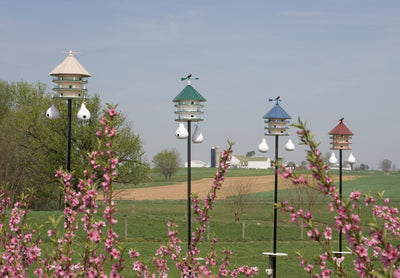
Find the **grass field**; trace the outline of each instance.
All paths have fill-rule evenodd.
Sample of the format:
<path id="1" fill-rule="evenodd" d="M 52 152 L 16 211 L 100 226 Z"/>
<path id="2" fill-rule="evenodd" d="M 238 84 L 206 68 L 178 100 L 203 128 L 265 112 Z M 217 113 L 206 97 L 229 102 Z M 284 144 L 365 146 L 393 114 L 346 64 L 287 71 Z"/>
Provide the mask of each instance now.
<path id="1" fill-rule="evenodd" d="M 226 248 L 233 250 L 232 262 L 234 266 L 244 265 L 257 266 L 261 269 L 259 277 L 266 277 L 264 271 L 268 264 L 268 258 L 262 252 L 272 251 L 273 207 L 273 191 L 250 194 L 246 200 L 244 213 L 239 224 L 235 223 L 231 199 L 217 201 L 212 216 L 208 230 L 210 237 L 215 233 L 218 240 L 217 247 L 219 251 Z M 173 218 L 178 225 L 181 239 L 186 242 L 187 227 L 186 208 L 186 201 L 149 201 L 118 201 L 118 223 L 115 228 L 120 237 L 121 243 L 129 248 L 134 248 L 141 253 L 141 257 L 146 261 L 150 261 L 160 244 L 166 241 L 168 219 Z M 308 277 L 299 266 L 296 252 L 300 251 L 310 258 L 320 253 L 320 247 L 307 239 L 306 234 L 302 240 L 300 227 L 290 221 L 289 215 L 278 212 L 278 252 L 288 253 L 288 256 L 279 258 L 277 262 L 277 277 Z M 373 193 L 385 191 L 385 195 L 393 201 L 392 205 L 399 207 L 400 201 L 400 175 L 396 173 L 388 175 L 384 175 L 378 172 L 374 173 L 366 172 L 359 174 L 359 179 L 343 182 L 343 189 L 344 197 L 354 190 L 359 190 L 364 193 Z M 327 201 L 322 198 L 318 198 L 313 208 L 314 217 L 322 223 L 332 223 L 333 219 L 327 205 Z M 62 215 L 57 211 L 33 211 L 30 216 L 30 222 L 35 223 L 44 223 L 49 216 Z M 195 169 L 193 173 L 193 179 L 210 177 L 215 174 L 215 169 Z M 265 171 L 230 169 L 229 175 L 265 175 Z M 293 198 L 293 190 L 280 190 L 278 199 L 288 199 Z M 361 211 L 365 225 L 371 219 L 370 208 Z M 200 256 L 206 256 L 209 250 L 206 233 Z M 185 181 L 186 177 L 185 169 L 182 169 L 175 181 Z M 149 186 L 162 185 L 162 178 L 154 178 Z M 349 256 L 346 261 L 345 267 L 352 270 L 352 262 Z M 44 249 L 52 250 L 51 244 L 44 239 Z M 179 277 L 177 272 L 172 272 L 169 277 Z M 125 277 L 134 277 L 132 272 L 128 271 Z M 45 238 L 47 227 L 44 227 L 42 232 Z M 127 232 L 125 235 L 125 222 L 127 226 Z M 131 264 L 129 258 L 125 265 Z M 75 248 L 79 251 L 79 243 Z M 337 233 L 333 237 L 337 239 Z M 343 243 L 344 249 L 347 244 Z M 184 249 L 187 244 L 183 244 Z"/>

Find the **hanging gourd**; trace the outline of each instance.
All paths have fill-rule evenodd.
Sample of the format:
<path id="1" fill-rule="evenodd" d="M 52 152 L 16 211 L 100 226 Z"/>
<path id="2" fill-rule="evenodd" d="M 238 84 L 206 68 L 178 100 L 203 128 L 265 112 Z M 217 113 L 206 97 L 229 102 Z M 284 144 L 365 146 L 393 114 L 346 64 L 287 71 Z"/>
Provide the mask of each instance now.
<path id="1" fill-rule="evenodd" d="M 54 103 L 46 112 L 46 117 L 49 119 L 54 120 L 59 118 L 60 114 L 60 113 L 56 106 L 55 105 Z"/>
<path id="2" fill-rule="evenodd" d="M 82 121 L 86 121 L 90 120 L 91 115 L 88 109 L 86 108 L 85 103 L 82 103 L 80 110 L 78 112 L 77 116 L 78 120 Z"/>

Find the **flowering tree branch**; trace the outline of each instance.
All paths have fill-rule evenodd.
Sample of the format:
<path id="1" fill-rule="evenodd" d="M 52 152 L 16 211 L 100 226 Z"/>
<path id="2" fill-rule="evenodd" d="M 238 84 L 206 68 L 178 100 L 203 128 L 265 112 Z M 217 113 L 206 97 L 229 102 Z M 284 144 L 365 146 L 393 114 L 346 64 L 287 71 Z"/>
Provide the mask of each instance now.
<path id="1" fill-rule="evenodd" d="M 124 268 L 122 256 L 122 251 L 118 247 L 118 237 L 113 228 L 117 222 L 115 218 L 116 206 L 112 199 L 112 187 L 113 181 L 117 175 L 116 167 L 118 162 L 118 148 L 112 143 L 118 131 L 113 127 L 117 114 L 114 107 L 109 106 L 101 120 L 102 127 L 97 133 L 99 150 L 93 151 L 88 155 L 90 168 L 84 171 L 84 179 L 79 181 L 76 192 L 72 183 L 73 178 L 71 174 L 58 170 L 56 176 L 60 178 L 64 191 L 66 206 L 64 210 L 65 219 L 64 226 L 64 237 L 57 232 L 57 225 L 60 220 L 50 219 L 54 229 L 48 231 L 49 236 L 55 244 L 55 250 L 51 256 L 41 260 L 43 266 L 36 269 L 35 274 L 39 277 L 106 277 L 104 266 L 108 259 L 111 265 L 110 277 L 120 277 L 120 273 Z M 80 221 L 86 234 L 81 262 L 73 263 L 72 256 L 72 245 L 76 240 L 79 223 Z M 98 206 L 96 202 L 99 186 L 100 182 L 103 190 L 105 209 L 103 215 L 104 220 L 98 220 L 94 217 L 97 213 Z M 104 244 L 104 252 L 99 248 Z M 104 241 L 102 238 L 103 234 L 107 234 Z"/>
<path id="2" fill-rule="evenodd" d="M 243 266 L 232 270 L 228 270 L 230 255 L 233 253 L 229 250 L 223 250 L 225 256 L 222 260 L 222 263 L 217 267 L 217 261 L 218 256 L 215 250 L 215 245 L 218 240 L 214 237 L 210 246 L 211 250 L 203 261 L 195 258 L 200 254 L 199 244 L 203 241 L 206 226 L 211 216 L 209 211 L 213 210 L 218 190 L 220 190 L 226 176 L 231 158 L 233 143 L 228 141 L 229 145 L 228 149 L 223 152 L 221 158 L 220 166 L 216 173 L 208 193 L 204 199 L 204 203 L 202 206 L 196 194 L 192 194 L 192 206 L 195 221 L 197 226 L 192 234 L 192 241 L 185 255 L 181 253 L 181 241 L 178 237 L 177 225 L 171 219 L 168 223 L 168 227 L 171 229 L 168 235 L 168 241 L 157 250 L 153 259 L 153 264 L 157 270 L 158 277 L 167 277 L 167 273 L 169 269 L 167 265 L 167 258 L 170 257 L 175 264 L 175 267 L 181 271 L 181 277 L 218 277 L 227 276 L 236 277 L 242 273 L 247 277 L 251 277 L 258 273 L 258 268 L 254 267 Z M 139 253 L 131 249 L 130 254 L 134 259 L 133 268 L 137 273 L 138 277 L 156 277 L 156 275 L 150 271 L 148 266 L 138 259 Z"/>
<path id="3" fill-rule="evenodd" d="M 113 200 L 113 182 L 117 176 L 118 152 L 118 146 L 114 144 L 115 137 L 118 133 L 114 126 L 118 116 L 114 107 L 109 106 L 101 120 L 102 127 L 96 134 L 98 138 L 98 150 L 88 153 L 89 167 L 84 172 L 84 178 L 76 184 L 72 174 L 61 170 L 57 171 L 56 175 L 60 180 L 64 194 L 64 201 L 65 205 L 64 214 L 57 218 L 50 217 L 49 222 L 52 227 L 47 233 L 49 239 L 54 245 L 54 250 L 49 254 L 42 255 L 40 247 L 41 240 L 35 231 L 28 226 L 25 221 L 29 208 L 33 193 L 21 196 L 20 202 L 15 203 L 11 213 L 9 222 L 7 222 L 6 208 L 12 204 L 5 188 L 0 188 L 0 245 L 3 252 L 0 258 L 0 277 L 28 277 L 28 267 L 35 266 L 34 274 L 39 277 L 122 277 L 125 270 L 123 255 L 124 249 L 119 247 L 118 236 L 114 230 L 116 222 L 115 216 L 117 212 L 116 205 Z M 224 256 L 218 268 L 216 264 L 217 255 L 215 249 L 216 238 L 211 243 L 211 250 L 203 264 L 195 258 L 200 252 L 198 245 L 202 242 L 206 224 L 211 217 L 209 213 L 213 208 L 217 192 L 221 187 L 228 169 L 232 151 L 232 143 L 229 142 L 229 149 L 223 153 L 220 167 L 217 171 L 212 186 L 202 206 L 196 196 L 192 195 L 192 201 L 195 218 L 198 226 L 193 233 L 192 243 L 186 254 L 181 252 L 181 241 L 178 237 L 177 226 L 171 219 L 168 223 L 169 231 L 167 243 L 160 246 L 156 252 L 152 262 L 155 268 L 158 277 L 167 277 L 169 269 L 166 262 L 170 258 L 180 271 L 182 277 L 215 277 L 228 276 L 236 277 L 241 274 L 249 277 L 259 272 L 257 268 L 244 266 L 233 270 L 228 270 L 230 256 L 232 252 L 228 250 L 223 250 Z M 139 253 L 130 249 L 129 254 L 133 261 L 133 268 L 139 277 L 157 277 L 148 267 L 138 259 Z M 105 208 L 103 214 L 103 219 L 98 219 L 98 205 L 96 201 L 100 187 L 103 191 Z M 83 248 L 80 261 L 73 258 L 73 247 L 79 243 Z M 82 239 L 77 236 L 79 229 L 83 230 L 85 235 Z M 104 270 L 104 265 L 110 265 L 112 270 L 108 273 Z M 59 229 L 59 223 L 64 220 L 63 231 Z"/>
<path id="4" fill-rule="evenodd" d="M 290 213 L 292 221 L 300 219 L 305 223 L 308 230 L 307 234 L 310 239 L 319 243 L 323 251 L 316 263 L 311 263 L 304 257 L 300 256 L 302 268 L 314 277 L 331 277 L 334 273 L 339 277 L 348 276 L 343 267 L 344 256 L 336 257 L 332 250 L 332 229 L 342 232 L 345 236 L 349 249 L 353 255 L 353 263 L 359 277 L 400 277 L 400 251 L 389 239 L 394 237 L 398 241 L 400 233 L 400 221 L 398 209 L 389 207 L 389 199 L 383 199 L 382 194 L 378 194 L 384 205 L 378 205 L 375 198 L 370 195 L 364 197 L 364 206 L 372 205 L 373 223 L 363 227 L 361 219 L 361 192 L 353 191 L 347 199 L 340 198 L 339 194 L 328 171 L 329 167 L 323 160 L 312 133 L 306 128 L 306 124 L 299 119 L 297 124 L 292 125 L 299 129 L 297 133 L 302 144 L 308 146 L 307 155 L 308 167 L 317 183 L 314 189 L 320 191 L 326 198 L 330 198 L 329 208 L 334 218 L 334 225 L 327 225 L 322 232 L 314 225 L 315 221 L 310 211 L 305 212 L 301 209 L 296 210 L 286 201 L 281 202 L 281 211 Z M 279 171 L 284 178 L 291 180 L 294 185 L 302 184 L 312 187 L 305 178 L 279 164 Z"/>
<path id="5" fill-rule="evenodd" d="M 27 194 L 22 194 L 20 200 L 14 204 L 7 226 L 6 208 L 12 204 L 8 193 L 4 188 L 0 188 L 0 198 L 1 202 L 0 209 L 0 245 L 2 250 L 2 254 L 0 258 L 0 277 L 27 277 L 28 273 L 28 267 L 34 264 L 41 254 L 41 250 L 39 247 L 41 240 L 37 236 L 37 231 L 32 229 L 26 225 L 26 218 L 29 211 L 30 203 L 34 196 L 32 191 Z"/>

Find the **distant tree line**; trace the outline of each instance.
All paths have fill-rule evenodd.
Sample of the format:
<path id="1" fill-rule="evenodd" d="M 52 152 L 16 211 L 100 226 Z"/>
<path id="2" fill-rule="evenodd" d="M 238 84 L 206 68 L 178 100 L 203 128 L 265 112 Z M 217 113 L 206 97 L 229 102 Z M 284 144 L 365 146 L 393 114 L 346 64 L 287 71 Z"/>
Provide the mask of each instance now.
<path id="1" fill-rule="evenodd" d="M 0 80 L 0 185 L 7 185 L 11 192 L 11 198 L 14 199 L 28 188 L 33 188 L 37 191 L 35 205 L 39 208 L 54 208 L 59 206 L 60 195 L 59 182 L 54 176 L 57 169 L 66 168 L 67 129 L 67 106 L 65 101 L 52 99 L 53 93 L 46 92 L 46 85 L 42 83 L 32 84 L 25 82 L 9 82 Z M 71 170 L 75 173 L 75 177 L 80 178 L 87 161 L 86 157 L 88 153 L 98 147 L 98 142 L 95 134 L 100 126 L 99 120 L 102 113 L 101 102 L 99 95 L 90 96 L 84 101 L 91 114 L 91 119 L 87 122 L 79 122 L 76 117 L 82 101 L 72 101 L 72 127 Z M 137 184 L 147 180 L 149 173 L 149 165 L 145 160 L 140 137 L 134 133 L 131 127 L 122 116 L 117 127 L 119 131 L 118 139 L 120 146 L 119 182 Z M 45 116 L 45 112 L 54 102 L 62 115 L 56 120 L 48 120 Z"/>

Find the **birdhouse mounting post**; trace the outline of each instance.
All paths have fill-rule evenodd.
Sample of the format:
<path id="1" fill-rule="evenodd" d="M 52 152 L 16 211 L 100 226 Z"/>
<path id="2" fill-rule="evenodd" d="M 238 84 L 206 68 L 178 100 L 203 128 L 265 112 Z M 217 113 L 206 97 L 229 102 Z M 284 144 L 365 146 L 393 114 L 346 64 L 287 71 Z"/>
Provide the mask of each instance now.
<path id="1" fill-rule="evenodd" d="M 342 166 L 343 161 L 342 152 L 344 150 L 351 150 L 351 141 L 353 134 L 347 127 L 343 122 L 344 118 L 341 118 L 338 125 L 328 133 L 331 137 L 332 141 L 331 143 L 332 145 L 331 150 L 339 150 L 339 197 L 342 201 L 342 172 L 343 164 Z M 340 228 L 339 233 L 339 241 L 338 246 L 339 250 L 337 253 L 338 257 L 342 255 L 342 231 Z"/>
<path id="2" fill-rule="evenodd" d="M 198 122 L 203 121 L 203 103 L 207 100 L 191 86 L 190 81 L 191 79 L 198 80 L 199 78 L 193 78 L 191 73 L 185 77 L 181 78 L 181 81 L 187 80 L 187 86 L 172 100 L 175 104 L 175 114 L 178 114 L 174 121 L 183 122 L 187 122 L 187 130 L 184 130 L 183 124 L 181 123 L 176 133 L 177 138 L 187 139 L 187 207 L 188 229 L 188 251 L 191 247 L 191 176 L 191 139 L 195 143 L 200 143 L 202 140 L 202 134 L 197 135 L 198 125 L 192 138 L 191 125 L 192 122 Z"/>
<path id="3" fill-rule="evenodd" d="M 277 243 L 277 208 L 276 204 L 278 203 L 278 165 L 277 165 L 279 158 L 279 137 L 289 135 L 288 130 L 289 129 L 288 125 L 290 117 L 286 112 L 279 104 L 281 100 L 279 96 L 273 99 L 267 99 L 271 102 L 276 102 L 273 108 L 267 113 L 263 117 L 265 125 L 266 124 L 265 128 L 266 130 L 265 135 L 275 137 L 275 171 L 274 194 L 273 217 L 273 252 L 266 252 L 270 257 L 270 268 L 271 272 L 270 276 L 277 277 L 276 275 Z M 263 137 L 263 142 L 259 145 L 259 150 L 265 153 L 268 149 Z M 290 144 L 286 144 L 285 149 L 289 151 L 294 150 L 294 146 L 290 140 Z"/>

